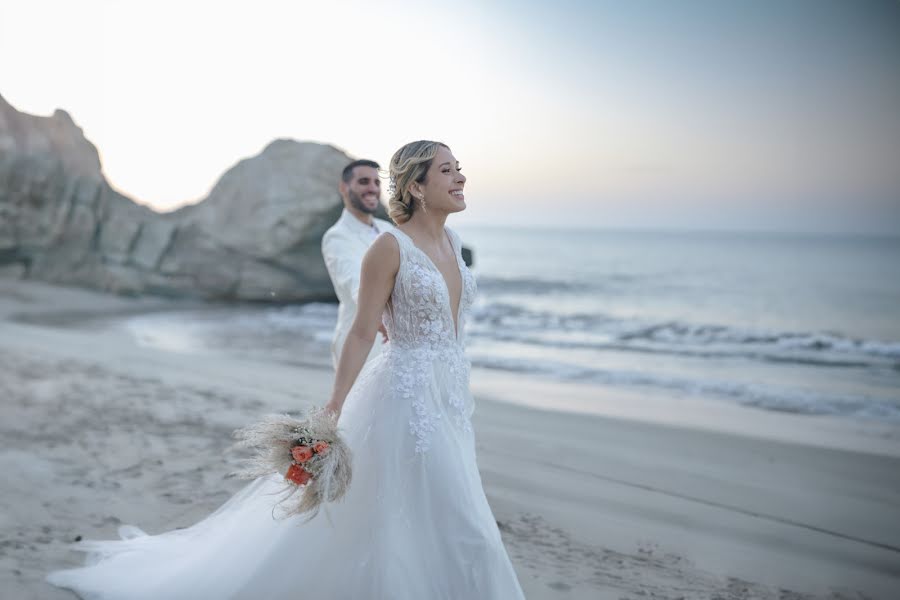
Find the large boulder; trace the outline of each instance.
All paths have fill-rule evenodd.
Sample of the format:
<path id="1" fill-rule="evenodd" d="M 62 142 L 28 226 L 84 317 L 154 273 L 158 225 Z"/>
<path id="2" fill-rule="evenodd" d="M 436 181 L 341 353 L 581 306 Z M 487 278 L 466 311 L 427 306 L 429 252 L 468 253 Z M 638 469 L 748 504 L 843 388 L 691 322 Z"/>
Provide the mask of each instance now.
<path id="1" fill-rule="evenodd" d="M 341 203 L 335 188 L 341 169 L 351 158 L 333 146 L 277 139 L 256 156 L 242 161 L 224 174 L 205 200 L 172 213 L 159 214 L 112 190 L 102 173 L 98 152 L 67 113 L 58 110 L 51 118 L 22 114 L 0 97 L 0 275 L 79 285 L 120 293 L 199 297 L 212 299 L 281 302 L 334 298 L 333 291 L 320 252 L 321 235 L 340 215 Z"/>

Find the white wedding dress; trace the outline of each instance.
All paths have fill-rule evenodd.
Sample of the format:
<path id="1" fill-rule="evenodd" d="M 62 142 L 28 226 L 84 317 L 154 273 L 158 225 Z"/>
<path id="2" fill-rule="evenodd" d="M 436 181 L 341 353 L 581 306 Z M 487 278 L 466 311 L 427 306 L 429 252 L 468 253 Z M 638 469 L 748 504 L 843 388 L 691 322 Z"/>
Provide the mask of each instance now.
<path id="1" fill-rule="evenodd" d="M 397 230 L 381 235 L 395 235 L 400 247 L 400 266 L 384 321 L 390 338 L 384 352 L 365 366 L 344 405 L 338 426 L 353 452 L 353 480 L 347 495 L 305 524 L 300 518 L 274 519 L 272 509 L 284 484 L 279 476 L 256 479 L 204 520 L 191 527 L 150 536 L 133 526 L 120 529 L 123 540 L 81 542 L 75 546 L 89 553 L 86 567 L 53 572 L 47 577 L 51 584 L 72 589 L 85 599 L 162 599 L 431 600 L 510 600 L 525 599 L 486 498 L 478 470 L 472 426 L 473 401 L 469 388 L 469 365 L 452 315 L 448 286 L 433 262 L 403 233 Z M 461 329 L 475 292 L 474 278 L 462 261 L 459 236 L 447 228 L 463 281 L 456 321 Z"/>

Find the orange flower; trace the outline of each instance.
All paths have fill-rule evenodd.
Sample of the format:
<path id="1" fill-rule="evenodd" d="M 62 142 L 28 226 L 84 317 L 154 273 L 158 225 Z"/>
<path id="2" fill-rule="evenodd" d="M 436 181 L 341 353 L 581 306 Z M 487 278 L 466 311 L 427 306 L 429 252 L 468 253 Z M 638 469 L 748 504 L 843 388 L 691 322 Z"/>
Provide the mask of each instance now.
<path id="1" fill-rule="evenodd" d="M 320 441 L 315 443 L 313 447 L 316 453 L 322 453 L 328 450 L 329 445 L 326 441 Z"/>
<path id="2" fill-rule="evenodd" d="M 310 479 L 312 475 L 302 467 L 296 464 L 292 464 L 285 475 L 285 479 L 292 482 L 297 485 L 305 485 Z"/>
<path id="3" fill-rule="evenodd" d="M 313 452 L 311 448 L 307 446 L 296 446 L 291 449 L 291 453 L 294 460 L 301 463 L 305 462 L 312 458 Z"/>

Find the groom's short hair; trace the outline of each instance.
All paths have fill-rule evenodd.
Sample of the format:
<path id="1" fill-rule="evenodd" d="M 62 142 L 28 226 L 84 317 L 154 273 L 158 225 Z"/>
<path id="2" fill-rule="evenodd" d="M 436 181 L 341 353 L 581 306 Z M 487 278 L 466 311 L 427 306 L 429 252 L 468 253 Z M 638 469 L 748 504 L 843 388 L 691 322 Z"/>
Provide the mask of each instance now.
<path id="1" fill-rule="evenodd" d="M 344 168 L 342 172 L 342 181 L 345 183 L 350 183 L 354 169 L 358 166 L 363 166 L 375 168 L 376 170 L 380 169 L 379 164 L 374 161 L 366 159 L 359 159 L 351 162 L 346 166 Z"/>

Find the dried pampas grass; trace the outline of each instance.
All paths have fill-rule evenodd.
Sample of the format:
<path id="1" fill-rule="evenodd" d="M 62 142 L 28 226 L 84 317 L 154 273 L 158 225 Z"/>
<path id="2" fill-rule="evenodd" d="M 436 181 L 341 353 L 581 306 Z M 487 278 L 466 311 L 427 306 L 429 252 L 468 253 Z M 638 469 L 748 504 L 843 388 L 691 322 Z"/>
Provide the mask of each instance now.
<path id="1" fill-rule="evenodd" d="M 351 451 L 338 433 L 336 415 L 321 408 L 316 408 L 306 412 L 302 419 L 297 419 L 285 414 L 268 416 L 262 421 L 234 431 L 236 447 L 254 449 L 255 455 L 243 461 L 242 468 L 231 475 L 244 479 L 253 479 L 275 473 L 284 476 L 287 471 L 297 464 L 292 455 L 292 448 L 299 446 L 311 446 L 317 442 L 326 442 L 328 446 L 326 451 L 316 453 L 300 465 L 312 476 L 307 483 L 301 486 L 285 480 L 285 494 L 276 504 L 282 517 L 305 515 L 304 523 L 316 516 L 322 504 L 339 500 L 344 496 L 351 482 Z"/>

